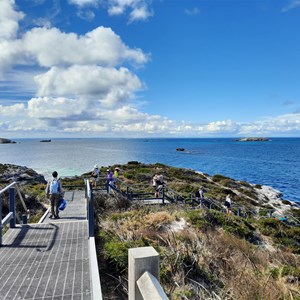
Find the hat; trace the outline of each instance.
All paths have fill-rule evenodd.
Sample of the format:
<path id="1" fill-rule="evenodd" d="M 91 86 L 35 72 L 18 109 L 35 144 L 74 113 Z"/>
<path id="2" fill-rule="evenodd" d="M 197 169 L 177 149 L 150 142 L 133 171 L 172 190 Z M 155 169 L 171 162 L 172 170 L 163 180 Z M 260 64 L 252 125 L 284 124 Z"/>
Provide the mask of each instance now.
<path id="1" fill-rule="evenodd" d="M 95 163 L 94 168 L 98 168 L 98 165 L 96 164 Z"/>
<path id="2" fill-rule="evenodd" d="M 105 170 L 108 172 L 110 172 L 110 169 Z"/>
<path id="3" fill-rule="evenodd" d="M 117 167 L 115 167 L 115 170 L 121 170 Z"/>

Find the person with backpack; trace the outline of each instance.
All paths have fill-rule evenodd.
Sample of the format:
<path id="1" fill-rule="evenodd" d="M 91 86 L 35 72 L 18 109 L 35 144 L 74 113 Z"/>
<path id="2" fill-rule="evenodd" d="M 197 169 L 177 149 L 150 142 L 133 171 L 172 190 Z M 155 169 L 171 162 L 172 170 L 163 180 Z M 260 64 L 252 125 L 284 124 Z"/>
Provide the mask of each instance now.
<path id="1" fill-rule="evenodd" d="M 92 183 L 93 187 L 95 187 L 96 189 L 97 185 L 98 181 L 99 183 L 100 170 L 97 164 L 96 164 L 93 169 L 92 172 L 91 176 L 92 178 Z"/>
<path id="2" fill-rule="evenodd" d="M 59 178 L 58 179 L 58 174 L 55 170 L 52 174 L 52 179 L 48 181 L 46 189 L 46 192 L 47 198 L 50 198 L 51 206 L 51 213 L 50 218 L 60 219 L 59 218 L 59 212 L 58 208 L 61 196 L 63 193 L 61 182 Z"/>

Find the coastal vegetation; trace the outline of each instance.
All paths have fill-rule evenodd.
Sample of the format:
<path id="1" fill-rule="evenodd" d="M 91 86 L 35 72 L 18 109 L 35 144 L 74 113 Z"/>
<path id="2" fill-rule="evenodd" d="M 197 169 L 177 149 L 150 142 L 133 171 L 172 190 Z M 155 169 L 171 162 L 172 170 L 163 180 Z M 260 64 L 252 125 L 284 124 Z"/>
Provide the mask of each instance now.
<path id="1" fill-rule="evenodd" d="M 214 199 L 219 206 L 210 210 L 198 207 L 189 203 L 181 202 L 163 206 L 159 205 L 145 205 L 138 201 L 131 201 L 117 193 L 107 194 L 95 191 L 96 240 L 100 274 L 103 292 L 105 299 L 127 299 L 127 285 L 128 249 L 134 247 L 153 246 L 160 255 L 160 281 L 170 300 L 189 299 L 241 299 L 245 300 L 260 299 L 268 300 L 279 299 L 300 299 L 300 228 L 291 222 L 282 221 L 276 213 L 268 214 L 275 209 L 285 215 L 299 218 L 300 211 L 293 203 L 283 200 L 277 192 L 272 193 L 262 185 L 256 185 L 226 177 L 220 174 L 212 176 L 186 169 L 172 167 L 161 164 L 144 164 L 137 162 L 129 162 L 128 164 L 111 166 L 120 168 L 120 179 L 134 190 L 153 195 L 154 192 L 150 182 L 154 174 L 162 174 L 168 187 L 184 197 L 191 198 L 200 186 L 204 188 L 206 198 Z M 20 184 L 27 202 L 37 203 L 35 209 L 42 213 L 47 205 L 44 192 L 45 182 L 33 179 L 36 175 L 33 170 L 27 169 L 32 178 L 26 183 Z M 254 213 L 241 217 L 223 212 L 223 203 L 227 194 L 231 195 L 234 205 L 245 208 Z M 62 178 L 63 187 L 83 187 L 83 178 L 89 178 L 90 172 L 73 178 Z M 13 174 L 11 165 L 0 165 L 2 174 L 8 174 L 3 170 L 10 168 L 9 173 Z M 17 175 L 8 177 L 0 176 L 6 180 L 15 179 Z M 108 166 L 103 166 L 100 173 L 104 174 Z M 120 189 L 125 189 L 125 185 L 121 185 Z M 8 182 L 1 181 L 2 185 Z"/>

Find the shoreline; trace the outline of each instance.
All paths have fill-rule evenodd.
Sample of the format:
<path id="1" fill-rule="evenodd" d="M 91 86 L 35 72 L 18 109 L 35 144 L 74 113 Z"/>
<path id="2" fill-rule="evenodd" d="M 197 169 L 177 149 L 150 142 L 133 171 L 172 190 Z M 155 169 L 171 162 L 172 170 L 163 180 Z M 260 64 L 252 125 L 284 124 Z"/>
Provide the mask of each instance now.
<path id="1" fill-rule="evenodd" d="M 261 206 L 270 206 L 279 213 L 284 214 L 284 212 L 292 208 L 300 209 L 300 205 L 298 203 L 291 200 L 286 199 L 282 199 L 283 193 L 271 186 L 267 185 L 254 184 L 247 181 L 244 181 L 248 184 L 254 189 L 256 193 L 259 200 L 257 204 Z M 31 168 L 24 166 L 17 165 L 11 164 L 0 164 L 0 166 L 4 165 L 8 165 L 13 166 L 17 169 L 19 169 L 19 174 L 6 174 L 6 177 L 10 177 L 13 178 L 19 176 L 23 180 L 30 178 L 22 173 L 25 169 L 32 170 L 37 174 L 43 176 L 46 181 L 51 178 L 51 174 L 49 177 L 46 172 L 41 172 Z M 185 170 L 190 170 L 205 177 L 208 181 L 213 182 L 212 178 L 217 175 L 213 176 L 202 172 L 191 169 L 179 168 Z M 62 175 L 59 177 L 64 178 L 80 176 L 84 174 L 89 173 L 89 171 L 83 171 L 85 172 L 78 171 L 78 173 L 76 174 L 66 176 Z M 232 178 L 217 174 L 220 176 L 231 180 L 238 183 L 245 182 Z M 237 195 L 241 194 L 237 189 L 229 188 Z M 215 182 L 213 183 L 218 185 L 224 189 L 229 189 L 225 186 Z M 59 169 L 57 169 L 59 174 L 60 175 Z M 250 196 L 248 200 L 251 200 Z M 172 167 L 171 165 L 167 167 Z M 107 168 L 107 166 L 103 168 Z"/>

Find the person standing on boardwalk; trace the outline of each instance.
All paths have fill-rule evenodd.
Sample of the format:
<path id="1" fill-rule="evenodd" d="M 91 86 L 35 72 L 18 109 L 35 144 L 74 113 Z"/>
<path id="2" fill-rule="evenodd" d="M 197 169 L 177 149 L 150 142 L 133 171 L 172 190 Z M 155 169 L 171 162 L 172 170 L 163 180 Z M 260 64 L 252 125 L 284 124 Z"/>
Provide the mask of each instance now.
<path id="1" fill-rule="evenodd" d="M 92 183 L 93 187 L 95 187 L 96 189 L 97 185 L 97 184 L 99 180 L 100 171 L 98 165 L 96 164 L 93 169 L 91 176 L 92 176 Z"/>
<path id="2" fill-rule="evenodd" d="M 59 218 L 59 211 L 58 209 L 60 198 L 63 192 L 61 182 L 59 178 L 58 179 L 58 174 L 55 170 L 52 174 L 52 179 L 48 181 L 46 189 L 46 192 L 47 198 L 50 198 L 51 206 L 51 213 L 50 218 L 60 219 Z"/>
<path id="3" fill-rule="evenodd" d="M 108 190 L 109 194 L 111 192 L 111 188 L 112 187 L 109 187 L 114 185 L 114 177 L 112 171 L 109 169 L 107 169 L 107 175 L 106 177 Z"/>

